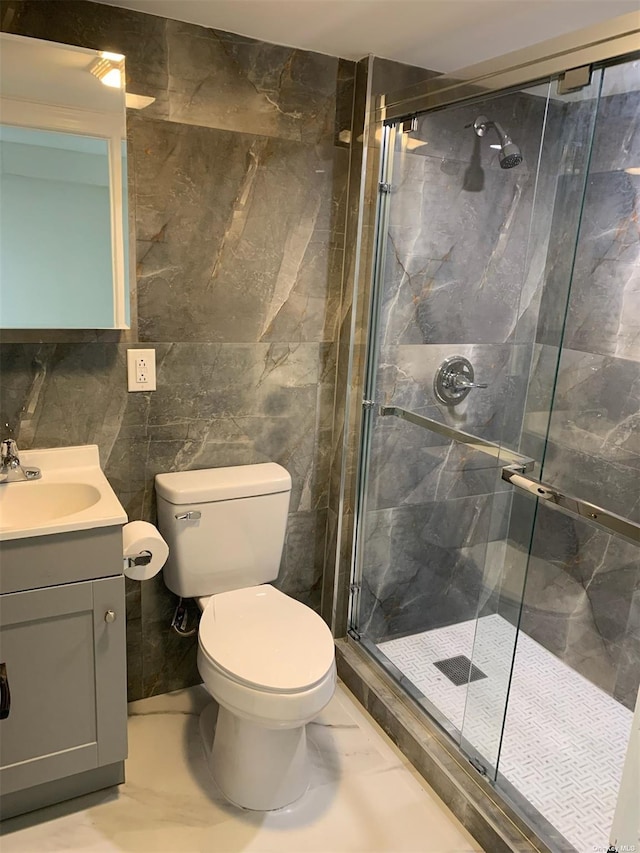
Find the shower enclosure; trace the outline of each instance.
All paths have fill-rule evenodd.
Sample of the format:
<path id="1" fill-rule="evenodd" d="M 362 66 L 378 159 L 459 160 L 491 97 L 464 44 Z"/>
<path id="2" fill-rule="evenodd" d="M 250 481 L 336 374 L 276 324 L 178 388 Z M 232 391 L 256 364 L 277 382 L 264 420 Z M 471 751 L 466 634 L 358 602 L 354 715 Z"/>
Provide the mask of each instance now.
<path id="1" fill-rule="evenodd" d="M 430 108 L 399 113 L 383 122 L 374 266 L 361 443 L 349 632 L 458 743 L 473 765 L 518 806 L 552 850 L 607 850 L 640 678 L 640 236 L 640 61 L 628 56 L 583 69 L 572 84 L 553 77 L 522 88 L 472 95 L 448 104 L 442 93 Z"/>

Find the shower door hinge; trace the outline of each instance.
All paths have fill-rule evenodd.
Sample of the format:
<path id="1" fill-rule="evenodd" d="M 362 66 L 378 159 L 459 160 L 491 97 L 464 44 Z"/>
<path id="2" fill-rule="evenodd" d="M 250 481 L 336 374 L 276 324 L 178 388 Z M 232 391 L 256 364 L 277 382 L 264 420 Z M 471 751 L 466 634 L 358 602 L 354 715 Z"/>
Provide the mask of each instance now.
<path id="1" fill-rule="evenodd" d="M 591 84 L 592 69 L 590 65 L 586 65 L 566 71 L 557 81 L 557 94 L 562 95 L 577 91 L 586 87 Z"/>
<path id="2" fill-rule="evenodd" d="M 391 184 L 387 182 L 380 182 L 379 185 L 379 192 L 387 194 L 391 192 Z"/>
<path id="3" fill-rule="evenodd" d="M 474 757 L 469 759 L 471 764 L 481 775 L 486 776 L 487 772 L 486 768 L 478 759 Z"/>
<path id="4" fill-rule="evenodd" d="M 361 641 L 361 636 L 356 630 L 352 628 L 348 628 L 347 632 L 348 636 L 357 641 Z"/>
<path id="5" fill-rule="evenodd" d="M 371 409 L 375 408 L 376 404 L 375 400 L 363 399 L 362 404 L 363 408 L 367 409 Z"/>

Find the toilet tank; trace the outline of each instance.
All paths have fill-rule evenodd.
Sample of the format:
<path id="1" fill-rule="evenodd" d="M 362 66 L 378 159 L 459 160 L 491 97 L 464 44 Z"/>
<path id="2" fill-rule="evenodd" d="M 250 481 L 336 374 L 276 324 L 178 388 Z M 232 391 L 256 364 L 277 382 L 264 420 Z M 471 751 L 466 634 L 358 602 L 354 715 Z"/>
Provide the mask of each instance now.
<path id="1" fill-rule="evenodd" d="M 165 583 L 170 590 L 181 597 L 199 597 L 269 582 L 277 578 L 284 544 L 291 487 L 290 474 L 276 463 L 258 464 L 160 474 L 155 477 L 158 511 L 158 526 L 169 547 L 169 558 L 163 570 Z"/>

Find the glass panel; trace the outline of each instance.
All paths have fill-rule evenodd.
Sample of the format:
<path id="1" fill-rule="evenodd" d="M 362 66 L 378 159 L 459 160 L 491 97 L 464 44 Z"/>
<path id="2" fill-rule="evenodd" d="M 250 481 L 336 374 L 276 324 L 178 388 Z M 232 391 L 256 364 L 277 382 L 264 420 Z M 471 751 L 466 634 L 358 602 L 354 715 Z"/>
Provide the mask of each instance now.
<path id="1" fill-rule="evenodd" d="M 510 437 L 522 452 L 543 463 L 557 371 L 558 354 L 563 332 L 590 155 L 602 75 L 599 71 L 592 76 L 591 85 L 568 97 L 559 97 L 553 84 L 548 101 L 545 132 L 540 154 L 537 189 L 531 227 L 529 280 L 522 297 L 529 302 L 519 309 L 522 320 L 517 330 L 517 344 L 513 349 L 510 376 L 519 380 L 505 392 L 502 404 L 518 418 L 517 432 Z M 513 675 L 513 655 L 516 647 L 524 584 L 529 566 L 529 549 L 535 517 L 536 504 L 507 487 L 507 507 L 493 506 L 493 527 L 501 530 L 501 536 L 492 541 L 485 568 L 484 583 L 485 595 L 478 609 L 476 622 L 467 628 L 473 635 L 472 660 L 489 678 L 468 684 L 462 744 L 470 753 L 479 752 L 478 760 L 494 775 L 501 744 L 502 732 Z M 509 741 L 500 766 L 522 765 L 517 746 Z M 541 331 L 550 349 L 540 357 Z M 543 88 L 530 90 L 530 97 L 541 97 Z M 535 754 L 534 741 L 528 744 Z"/>
<path id="2" fill-rule="evenodd" d="M 501 784 L 515 787 L 540 814 L 536 818 L 539 828 L 548 823 L 580 852 L 637 844 L 639 839 L 610 833 L 640 679 L 640 555 L 638 547 L 574 517 L 552 510 L 519 492 L 514 494 L 507 546 L 509 565 L 530 561 L 499 769 Z M 574 249 L 561 230 L 553 231 L 550 253 L 559 269 L 572 269 L 563 341 L 556 333 L 565 320 L 563 285 L 550 275 L 545 284 L 522 443 L 530 448 L 547 440 L 542 474 L 546 482 L 635 521 L 640 520 L 640 417 L 640 242 L 638 233 L 640 173 L 640 64 L 635 61 L 605 69 L 577 243 Z M 574 172 L 565 170 L 559 177 L 556 204 L 566 208 L 571 197 L 579 195 Z M 549 390 L 542 372 L 559 363 L 551 419 L 546 414 Z M 621 810 L 618 827 L 629 827 L 629 815 L 625 823 Z M 530 539 L 530 517 L 536 512 L 535 527 Z M 522 570 L 505 567 L 505 574 Z"/>
<path id="3" fill-rule="evenodd" d="M 519 448 L 540 291 L 551 224 L 549 206 L 563 149 L 557 138 L 540 149 L 550 114 L 559 121 L 548 102 L 548 86 L 420 116 L 413 133 L 397 132 L 389 179 L 391 186 L 385 246 L 379 266 L 379 308 L 375 360 L 368 396 L 385 406 L 396 406 L 510 448 Z M 463 733 L 470 751 L 492 773 L 496 765 L 507 695 L 503 673 L 510 673 L 515 643 L 514 623 L 505 621 L 510 633 L 506 643 L 491 647 L 492 667 L 483 658 L 484 672 L 470 670 L 471 658 L 482 659 L 482 626 L 476 630 L 477 618 L 495 616 L 512 490 L 499 476 L 504 461 L 395 417 L 382 417 L 374 411 L 369 416 L 367 487 L 360 522 L 360 604 L 356 628 L 364 639 L 412 683 L 411 690 L 460 741 Z M 470 673 L 484 683 L 484 691 L 469 692 Z M 524 575 L 513 595 L 519 601 Z M 442 363 L 441 381 L 437 389 L 434 383 Z M 465 388 L 472 381 L 483 387 Z"/>

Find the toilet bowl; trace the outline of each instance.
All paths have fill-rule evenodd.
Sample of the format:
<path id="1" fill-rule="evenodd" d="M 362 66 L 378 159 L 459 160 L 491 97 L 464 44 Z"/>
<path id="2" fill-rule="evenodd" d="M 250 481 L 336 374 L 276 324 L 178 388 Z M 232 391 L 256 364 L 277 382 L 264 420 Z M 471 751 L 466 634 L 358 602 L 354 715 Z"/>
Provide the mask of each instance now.
<path id="1" fill-rule="evenodd" d="M 204 605 L 198 639 L 198 668 L 206 688 L 220 706 L 215 731 L 210 732 L 213 744 L 205 743 L 213 777 L 224 795 L 233 803 L 253 810 L 270 810 L 284 807 L 300 798 L 308 788 L 309 766 L 306 755 L 306 724 L 316 717 L 334 695 L 336 679 L 333 638 L 326 624 L 310 609 L 268 585 L 213 595 Z"/>
<path id="2" fill-rule="evenodd" d="M 215 726 L 208 708 L 202 714 L 200 727 L 214 780 L 229 801 L 244 808 L 265 811 L 281 808 L 300 798 L 308 788 L 309 776 L 305 726 L 327 705 L 334 693 L 336 680 L 334 641 L 329 628 L 317 613 L 269 584 L 277 578 L 285 537 L 291 482 L 288 472 L 276 463 L 160 474 L 156 476 L 159 526 L 171 549 L 164 571 L 165 584 L 177 595 L 196 599 L 202 611 L 198 637 L 198 668 L 205 686 L 220 708 Z"/>

